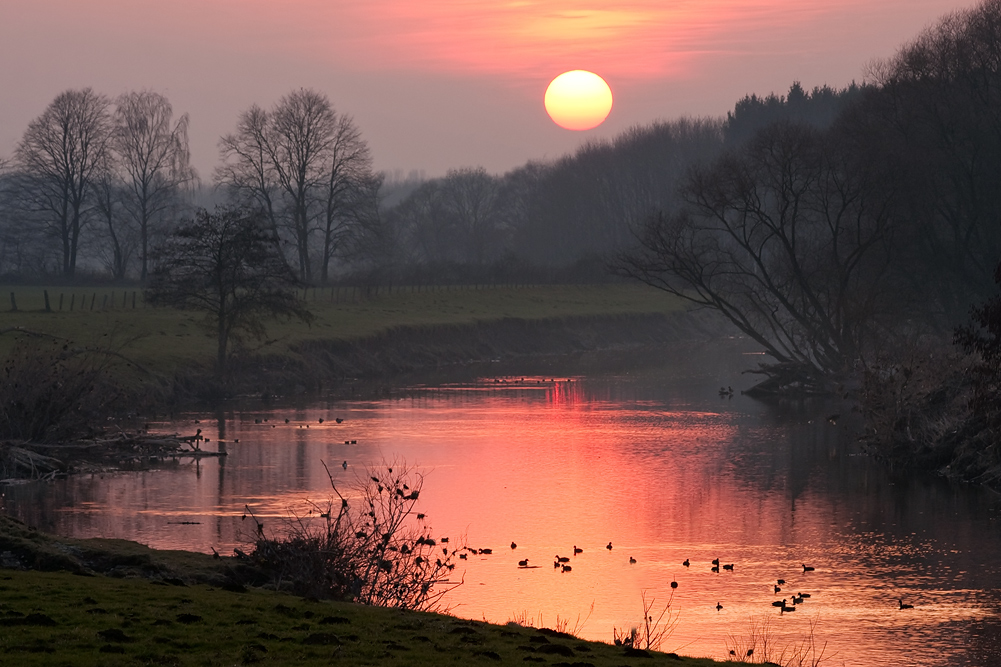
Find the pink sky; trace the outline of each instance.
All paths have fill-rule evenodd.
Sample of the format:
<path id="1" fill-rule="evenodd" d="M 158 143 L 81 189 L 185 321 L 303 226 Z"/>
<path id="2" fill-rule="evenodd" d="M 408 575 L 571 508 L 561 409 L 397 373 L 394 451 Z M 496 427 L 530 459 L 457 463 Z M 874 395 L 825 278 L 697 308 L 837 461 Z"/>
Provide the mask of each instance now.
<path id="1" fill-rule="evenodd" d="M 216 140 L 234 127 L 238 113 L 254 102 L 266 107 L 295 87 L 311 87 L 327 93 L 337 110 L 352 115 L 368 141 L 379 169 L 422 169 L 433 176 L 455 167 L 480 165 L 499 173 L 532 159 L 556 158 L 591 138 L 610 137 L 631 126 L 686 115 L 721 115 L 746 93 L 784 92 L 795 79 L 808 88 L 818 85 L 842 86 L 863 78 L 866 62 L 887 56 L 945 13 L 972 5 L 959 0 L 353 0 L 0 0 L 0 158 L 9 156 L 28 123 L 63 89 L 88 86 L 112 96 L 143 87 L 168 94 L 177 112 L 189 112 L 193 160 L 206 181 L 217 161 Z M 560 129 L 547 118 L 542 103 L 547 83 L 569 69 L 588 69 L 606 77 L 616 98 L 609 120 L 597 129 L 581 133 Z"/>

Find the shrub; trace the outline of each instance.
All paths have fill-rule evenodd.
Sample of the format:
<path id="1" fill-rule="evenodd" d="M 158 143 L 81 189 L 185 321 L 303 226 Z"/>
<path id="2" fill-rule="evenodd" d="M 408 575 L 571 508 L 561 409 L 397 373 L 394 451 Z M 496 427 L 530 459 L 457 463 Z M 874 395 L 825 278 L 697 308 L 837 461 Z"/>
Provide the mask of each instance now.
<path id="1" fill-rule="evenodd" d="M 447 538 L 435 539 L 423 515 L 414 510 L 423 487 L 423 474 L 405 465 L 385 465 L 369 474 L 348 497 L 340 492 L 327 468 L 333 495 L 323 505 L 309 501 L 303 511 L 291 511 L 282 535 L 266 537 L 262 523 L 258 522 L 252 559 L 269 573 L 276 588 L 319 599 L 329 598 L 377 606 L 429 611 L 440 609 L 442 597 L 461 582 L 450 580 L 458 547 L 452 547 Z"/>

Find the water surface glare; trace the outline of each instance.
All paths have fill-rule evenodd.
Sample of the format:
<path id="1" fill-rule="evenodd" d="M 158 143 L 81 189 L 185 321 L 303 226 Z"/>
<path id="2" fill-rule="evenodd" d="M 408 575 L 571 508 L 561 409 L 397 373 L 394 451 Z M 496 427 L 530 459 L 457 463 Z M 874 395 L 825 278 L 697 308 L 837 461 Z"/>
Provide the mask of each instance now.
<path id="1" fill-rule="evenodd" d="M 641 595 L 656 599 L 656 611 L 670 600 L 674 629 L 661 649 L 724 659 L 729 636 L 746 642 L 753 626 L 766 627 L 774 654 L 803 647 L 812 635 L 818 652 L 826 644 L 824 665 L 918 664 L 925 665 L 999 664 L 998 639 L 1001 574 L 996 501 L 980 489 L 891 474 L 859 453 L 841 418 L 832 424 L 824 405 L 769 407 L 745 397 L 720 398 L 717 393 L 726 365 L 679 365 L 672 368 L 587 377 L 491 377 L 467 384 L 415 390 L 380 400 L 312 403 L 293 407 L 245 405 L 160 425 L 161 430 L 209 433 L 207 448 L 224 447 L 229 456 L 152 471 L 95 475 L 6 489 L 7 511 L 32 524 L 63 535 L 128 538 L 157 547 L 227 552 L 246 543 L 250 529 L 240 518 L 249 504 L 269 529 L 279 529 L 288 508 L 329 494 L 326 461 L 338 485 L 348 485 L 369 466 L 390 460 L 415 465 L 427 473 L 420 505 L 438 536 L 494 551 L 459 562 L 455 574 L 465 579 L 449 600 L 456 615 L 502 623 L 519 617 L 552 627 L 561 619 L 585 638 L 610 641 L 614 627 L 625 629 L 642 621 Z M 769 603 L 802 592 L 812 595 L 793 613 L 782 614 Z M 572 572 L 563 573 L 551 566 L 555 555 L 571 557 Z M 710 571 L 715 557 L 734 570 Z M 526 558 L 538 569 L 519 569 L 516 562 Z M 900 611 L 898 599 L 915 606 Z"/>

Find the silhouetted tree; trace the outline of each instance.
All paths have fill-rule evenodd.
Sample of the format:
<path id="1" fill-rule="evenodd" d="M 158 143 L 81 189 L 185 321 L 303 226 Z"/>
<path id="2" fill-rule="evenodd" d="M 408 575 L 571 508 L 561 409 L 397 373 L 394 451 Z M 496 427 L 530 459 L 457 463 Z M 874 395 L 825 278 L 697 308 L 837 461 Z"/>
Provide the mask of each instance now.
<path id="1" fill-rule="evenodd" d="M 241 114 L 236 133 L 223 137 L 219 144 L 223 163 L 216 171 L 216 181 L 227 187 L 238 202 L 253 202 L 266 212 L 274 231 L 287 234 L 295 249 L 299 278 L 307 283 L 313 280 L 315 260 L 319 260 L 322 280 L 328 279 L 331 261 L 362 214 L 374 210 L 376 192 L 368 148 L 350 117 L 336 114 L 325 95 L 309 89 L 301 89 L 283 97 L 269 112 L 255 106 Z M 322 240 L 319 250 L 313 247 L 313 238 L 318 232 Z"/>
<path id="2" fill-rule="evenodd" d="M 909 263 L 901 268 L 912 281 L 914 291 L 922 293 L 927 303 L 924 312 L 934 312 L 948 329 L 962 321 L 972 304 L 986 300 L 993 292 L 992 272 L 1001 252 L 1001 138 L 1001 0 L 987 0 L 973 8 L 952 13 L 889 59 L 874 65 L 871 74 L 879 88 L 867 92 L 860 109 L 853 114 L 860 145 L 871 147 L 871 161 L 885 164 L 886 189 L 896 194 L 894 215 L 907 233 L 896 240 L 909 255 Z"/>
<path id="3" fill-rule="evenodd" d="M 87 222 L 86 216 L 92 195 L 91 184 L 96 172 L 105 161 L 110 135 L 109 101 L 105 97 L 88 89 L 70 90 L 60 93 L 39 117 L 31 121 L 15 152 L 19 206 L 26 214 L 38 216 L 46 230 L 61 243 L 61 271 L 64 277 L 72 278 L 75 272 L 82 231 Z"/>
<path id="4" fill-rule="evenodd" d="M 220 373 L 225 370 L 231 342 L 240 341 L 243 334 L 259 339 L 265 335 L 265 321 L 277 317 L 296 318 L 309 323 L 313 317 L 296 295 L 295 288 L 299 283 L 278 249 L 276 237 L 268 228 L 264 213 L 237 209 L 220 209 L 213 213 L 200 210 L 193 221 L 178 228 L 155 253 L 155 265 L 145 297 L 151 304 L 200 311 L 215 331 L 217 339 L 217 363 Z"/>
<path id="5" fill-rule="evenodd" d="M 177 204 L 180 189 L 197 177 L 190 165 L 187 134 L 188 116 L 184 114 L 174 123 L 172 105 L 164 95 L 148 91 L 124 93 L 117 99 L 114 117 L 113 145 L 116 154 L 114 167 L 118 167 L 123 185 L 121 203 L 138 232 L 140 263 L 140 279 L 145 282 L 148 271 L 148 258 L 152 234 L 157 223 L 163 223 L 162 217 Z"/>
<path id="6" fill-rule="evenodd" d="M 693 168 L 683 191 L 687 208 L 674 216 L 654 215 L 641 231 L 639 249 L 620 256 L 619 271 L 701 306 L 715 309 L 760 345 L 793 376 L 822 382 L 825 375 L 846 370 L 875 340 L 880 315 L 890 311 L 892 296 L 883 280 L 891 260 L 887 248 L 890 230 L 882 199 L 866 180 L 867 172 L 840 150 L 837 139 L 805 126 L 781 122 L 762 131 L 740 151 L 728 153 L 711 165 Z"/>

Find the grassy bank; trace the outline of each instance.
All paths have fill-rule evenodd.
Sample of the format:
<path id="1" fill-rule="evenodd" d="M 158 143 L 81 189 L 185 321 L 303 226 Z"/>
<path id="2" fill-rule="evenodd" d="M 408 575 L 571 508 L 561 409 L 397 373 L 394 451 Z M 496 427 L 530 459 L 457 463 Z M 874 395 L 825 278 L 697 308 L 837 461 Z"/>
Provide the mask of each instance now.
<path id="1" fill-rule="evenodd" d="M 0 515 L 0 579 L 0 663 L 24 665 L 239 665 L 482 665 L 513 664 L 618 666 L 625 665 L 669 665 L 708 666 L 717 662 L 654 652 L 635 653 L 609 644 L 582 641 L 569 635 L 513 625 L 498 626 L 437 614 L 412 612 L 327 601 L 312 601 L 241 584 L 253 573 L 241 572 L 241 560 L 179 551 L 156 551 L 128 541 L 63 539 L 45 535 Z"/>
<path id="2" fill-rule="evenodd" d="M 311 327 L 297 322 L 276 322 L 268 326 L 270 344 L 257 350 L 270 357 L 281 356 L 303 344 L 321 341 L 351 341 L 375 337 L 396 328 L 468 325 L 514 318 L 533 321 L 567 318 L 671 313 L 682 309 L 680 301 L 652 288 L 631 284 L 612 285 L 499 287 L 478 288 L 470 286 L 433 289 L 407 287 L 370 291 L 341 288 L 309 289 L 303 296 L 317 318 Z M 8 286 L 0 286 L 0 330 L 18 327 L 70 339 L 81 345 L 97 345 L 117 349 L 157 373 L 170 375 L 182 368 L 210 366 L 214 359 L 215 335 L 204 327 L 202 316 L 196 313 L 146 307 L 139 290 Z M 13 335 L 0 336 L 0 357 L 5 356 L 13 344 Z M 11 311 L 9 294 L 14 293 L 18 311 Z M 50 312 L 45 311 L 44 291 L 48 291 Z"/>

